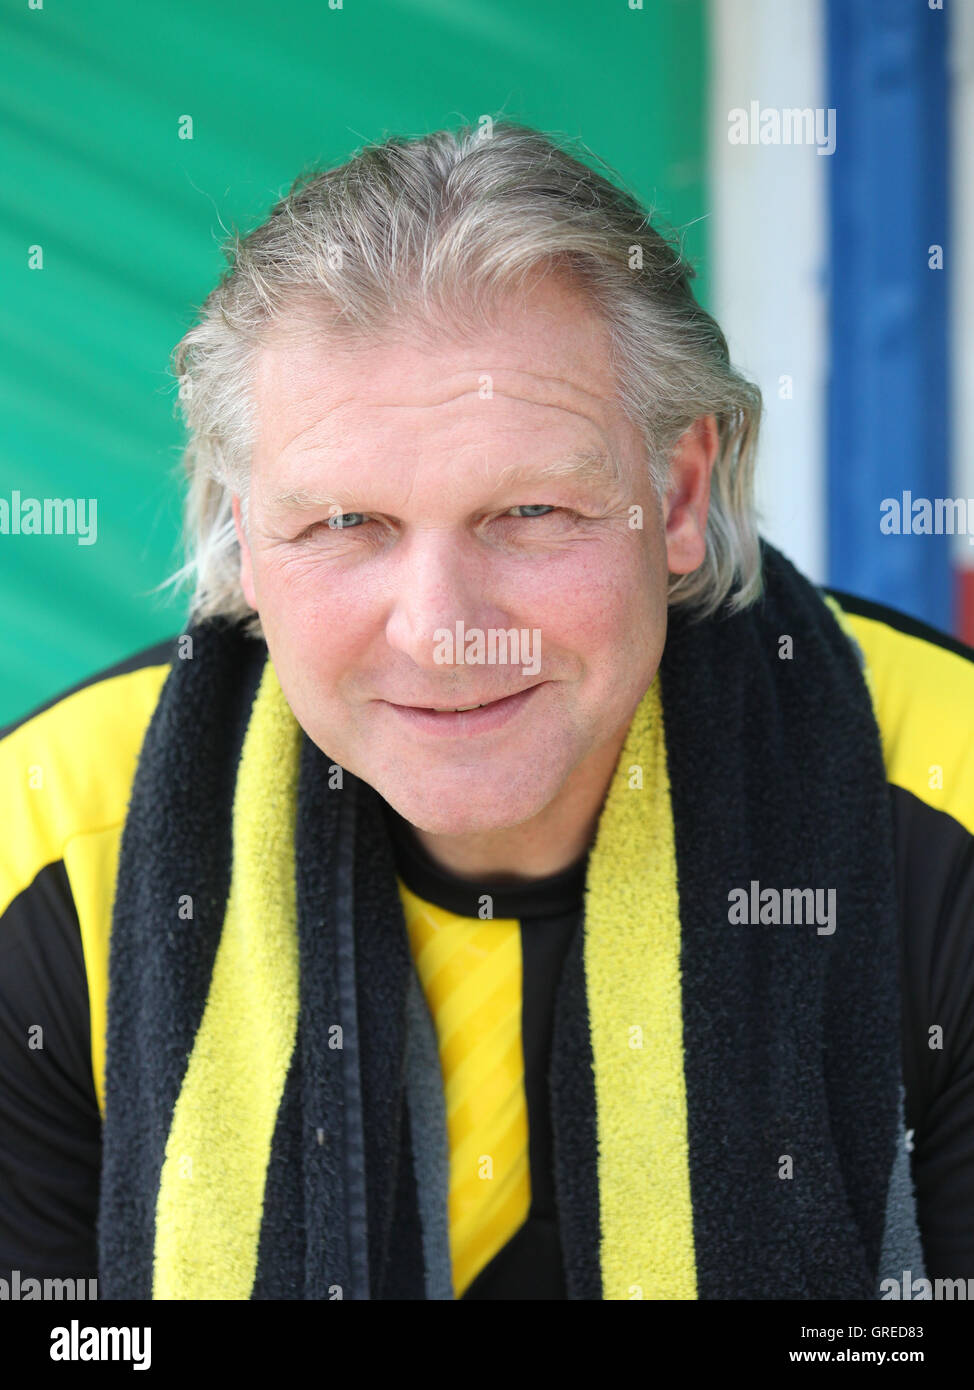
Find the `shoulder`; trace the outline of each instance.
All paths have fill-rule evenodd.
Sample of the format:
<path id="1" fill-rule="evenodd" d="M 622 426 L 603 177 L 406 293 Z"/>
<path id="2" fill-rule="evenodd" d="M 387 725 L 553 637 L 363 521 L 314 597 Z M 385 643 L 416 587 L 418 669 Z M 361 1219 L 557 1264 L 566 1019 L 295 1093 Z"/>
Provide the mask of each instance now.
<path id="1" fill-rule="evenodd" d="M 64 858 L 65 847 L 76 837 L 99 832 L 123 822 L 141 743 L 175 653 L 176 636 L 100 671 L 0 731 L 0 782 L 8 809 L 8 829 L 0 844 L 0 914 L 43 868 Z"/>
<path id="2" fill-rule="evenodd" d="M 928 1276 L 951 1277 L 970 1271 L 974 1257 L 974 1026 L 974 750 L 974 649 L 942 632 L 894 609 L 836 591 L 828 591 L 842 610 L 840 620 L 861 647 L 880 731 L 893 811 L 901 923 L 902 1037 L 907 1124 L 915 1134 L 911 1163 Z"/>
<path id="3" fill-rule="evenodd" d="M 974 649 L 932 626 L 892 608 L 833 589 L 823 591 L 842 612 L 836 615 L 861 649 L 880 734 L 888 781 L 935 811 L 945 814 L 974 836 Z"/>
<path id="4" fill-rule="evenodd" d="M 78 1064 L 78 1086 L 82 1092 L 93 1083 L 98 1105 L 104 1105 L 105 1030 L 111 914 L 121 836 L 142 741 L 177 651 L 178 637 L 172 637 L 95 674 L 0 732 L 0 781 L 8 812 L 5 834 L 0 840 L 0 931 L 9 948 L 3 983 L 8 1006 L 16 995 L 47 999 L 53 990 L 76 1023 L 73 1045 L 77 1052 L 91 1016 L 89 1060 Z"/>

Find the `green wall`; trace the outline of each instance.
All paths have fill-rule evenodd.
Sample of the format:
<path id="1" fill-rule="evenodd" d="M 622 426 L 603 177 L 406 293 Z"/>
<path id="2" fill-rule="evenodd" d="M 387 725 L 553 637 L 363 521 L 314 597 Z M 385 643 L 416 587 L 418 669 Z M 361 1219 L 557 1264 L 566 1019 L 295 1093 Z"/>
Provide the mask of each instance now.
<path id="1" fill-rule="evenodd" d="M 341 162 L 362 142 L 501 116 L 585 141 L 672 225 L 686 228 L 685 246 L 699 269 L 698 294 L 705 303 L 705 0 L 645 0 L 641 10 L 624 0 L 347 0 L 339 10 L 320 0 L 268 5 L 265 0 L 146 1 L 8 2 L 0 24 L 3 130 L 0 146 L 0 321 L 2 416 L 0 497 L 97 498 L 97 541 L 85 546 L 69 535 L 0 535 L 0 724 L 12 721 L 79 680 L 183 627 L 187 600 L 149 593 L 179 563 L 181 429 L 167 359 L 225 264 L 219 249 L 225 229 L 255 226 L 303 167 Z M 179 139 L 179 121 L 192 116 L 193 140 Z M 43 268 L 30 268 L 32 246 L 42 248 Z"/>

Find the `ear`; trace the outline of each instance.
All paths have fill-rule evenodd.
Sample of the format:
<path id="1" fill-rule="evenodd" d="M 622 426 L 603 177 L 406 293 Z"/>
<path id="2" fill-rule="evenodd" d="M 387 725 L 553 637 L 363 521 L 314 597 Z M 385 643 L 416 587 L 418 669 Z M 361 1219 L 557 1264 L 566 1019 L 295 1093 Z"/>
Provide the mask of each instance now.
<path id="1" fill-rule="evenodd" d="M 673 574 L 689 573 L 698 568 L 706 556 L 706 525 L 709 508 L 711 476 L 719 448 L 719 440 L 716 417 L 709 415 L 700 418 L 680 436 L 674 449 L 663 507 L 668 571 Z"/>
<path id="2" fill-rule="evenodd" d="M 256 593 L 254 583 L 251 552 L 248 538 L 243 524 L 240 497 L 235 494 L 232 498 L 232 508 L 234 523 L 240 551 L 240 582 L 245 598 L 252 609 L 257 609 Z"/>

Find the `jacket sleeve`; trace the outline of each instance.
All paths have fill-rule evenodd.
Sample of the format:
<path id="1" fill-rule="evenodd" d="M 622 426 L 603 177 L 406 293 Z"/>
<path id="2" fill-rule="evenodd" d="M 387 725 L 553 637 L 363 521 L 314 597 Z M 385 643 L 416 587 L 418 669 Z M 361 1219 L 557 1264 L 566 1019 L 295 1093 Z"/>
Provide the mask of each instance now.
<path id="1" fill-rule="evenodd" d="M 63 862 L 47 864 L 0 915 L 0 1278 L 72 1278 L 95 1278 L 97 1273 L 96 1230 L 101 1149 L 101 1121 L 92 1076 L 87 982 L 77 915 Z"/>
<path id="2" fill-rule="evenodd" d="M 974 1279 L 974 836 L 959 823 L 898 787 L 893 788 L 901 899 L 903 908 L 902 963 L 904 1012 L 904 1076 L 907 1092 L 907 1127 L 913 1130 L 911 1158 L 916 1191 L 918 1220 L 929 1278 Z"/>
<path id="3" fill-rule="evenodd" d="M 883 746 L 893 812 L 900 927 L 902 1022 L 901 1045 L 906 1102 L 906 1119 L 919 1225 L 929 1279 L 974 1279 L 974 648 L 900 610 L 833 589 L 829 590 L 860 645 Z"/>
<path id="4" fill-rule="evenodd" d="M 141 744 L 171 663 L 177 638 L 169 638 L 93 675 L 0 733 L 0 786 L 4 799 L 0 825 L 0 1279 L 17 1270 L 22 1278 L 92 1279 L 96 1277 L 98 1204 L 102 1153 L 101 1093 L 103 1088 L 109 942 L 116 855 Z"/>

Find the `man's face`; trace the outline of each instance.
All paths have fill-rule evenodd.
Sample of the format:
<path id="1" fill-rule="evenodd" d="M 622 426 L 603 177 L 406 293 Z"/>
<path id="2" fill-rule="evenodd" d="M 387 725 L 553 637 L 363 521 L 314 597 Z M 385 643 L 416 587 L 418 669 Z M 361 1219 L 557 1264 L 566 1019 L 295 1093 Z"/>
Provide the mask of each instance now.
<path id="1" fill-rule="evenodd" d="M 258 613 L 283 692 L 303 729 L 330 758 L 370 784 L 405 818 L 430 834 L 465 834 L 521 825 L 598 775 L 604 788 L 634 711 L 657 671 L 666 635 L 668 573 L 694 569 L 702 559 L 709 465 L 679 475 L 662 511 L 653 494 L 638 433 L 614 403 L 607 331 L 575 289 L 551 277 L 508 302 L 500 330 L 470 346 L 437 339 L 433 347 L 379 340 L 348 354 L 318 342 L 272 343 L 261 352 L 256 379 L 258 434 L 250 480 L 247 534 L 235 500 L 245 596 Z M 613 454 L 623 479 L 552 477 L 551 467 L 576 453 Z M 467 715 L 417 713 L 504 699 L 523 691 L 520 701 Z M 472 629 L 482 632 L 486 658 L 494 636 L 495 662 L 473 660 Z M 517 654 L 495 642 L 512 628 L 529 639 Z M 328 525 L 341 507 L 343 525 Z"/>

